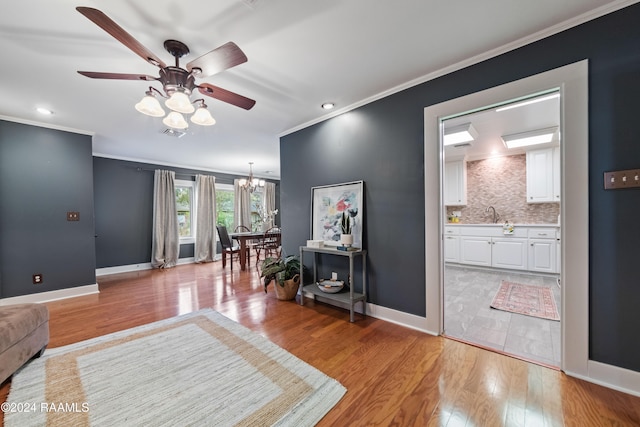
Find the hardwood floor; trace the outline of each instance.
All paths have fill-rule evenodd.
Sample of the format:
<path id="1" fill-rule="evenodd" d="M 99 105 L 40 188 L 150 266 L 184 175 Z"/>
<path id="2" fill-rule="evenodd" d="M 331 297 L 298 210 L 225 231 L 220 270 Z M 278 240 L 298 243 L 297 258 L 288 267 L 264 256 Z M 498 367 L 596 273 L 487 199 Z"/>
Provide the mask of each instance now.
<path id="1" fill-rule="evenodd" d="M 582 426 L 640 426 L 640 398 L 568 377 L 560 372 L 440 337 L 436 337 L 373 318 L 357 316 L 355 324 L 348 321 L 348 311 L 308 300 L 303 307 L 293 301 L 278 301 L 271 285 L 266 295 L 254 266 L 248 271 L 222 269 L 221 262 L 184 265 L 171 269 L 118 274 L 98 278 L 100 294 L 46 303 L 50 310 L 50 348 L 68 344 L 204 308 L 210 307 L 257 332 L 342 383 L 348 391 L 341 401 L 324 418 L 318 426 Z M 6 381 L 0 388 L 0 401 L 4 403 L 11 383 Z"/>

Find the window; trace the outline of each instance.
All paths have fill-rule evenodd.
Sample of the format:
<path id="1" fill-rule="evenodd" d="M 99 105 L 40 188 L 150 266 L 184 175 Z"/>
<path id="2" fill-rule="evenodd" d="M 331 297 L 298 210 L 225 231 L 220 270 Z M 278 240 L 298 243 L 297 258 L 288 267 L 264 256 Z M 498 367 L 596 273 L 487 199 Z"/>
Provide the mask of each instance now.
<path id="1" fill-rule="evenodd" d="M 234 221 L 234 189 L 232 185 L 226 184 L 216 184 L 216 203 L 217 225 L 225 226 L 227 229 L 233 231 Z"/>
<path id="2" fill-rule="evenodd" d="M 257 191 L 251 194 L 251 222 L 253 231 L 261 231 L 263 222 L 262 214 L 264 210 L 264 191 Z"/>
<path id="3" fill-rule="evenodd" d="M 194 241 L 195 235 L 195 204 L 194 193 L 195 181 L 175 180 L 175 188 L 178 223 L 180 242 L 183 243 L 190 243 Z"/>

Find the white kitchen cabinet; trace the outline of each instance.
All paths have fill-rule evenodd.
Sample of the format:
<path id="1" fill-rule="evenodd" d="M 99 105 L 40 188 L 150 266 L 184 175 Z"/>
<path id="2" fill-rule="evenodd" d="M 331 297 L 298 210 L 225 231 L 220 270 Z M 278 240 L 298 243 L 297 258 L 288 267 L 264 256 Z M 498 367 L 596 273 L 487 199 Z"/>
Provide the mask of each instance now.
<path id="1" fill-rule="evenodd" d="M 498 238 L 493 237 L 492 240 L 492 260 L 491 265 L 494 267 L 510 269 L 525 270 L 527 269 L 527 239 L 510 237 Z"/>
<path id="2" fill-rule="evenodd" d="M 516 226 L 513 234 L 505 235 L 501 226 L 485 226 L 460 225 L 456 226 L 444 226 L 444 254 L 445 262 L 496 268 L 539 272 L 555 274 L 560 272 L 559 250 L 560 251 L 559 231 L 558 227 L 522 226 Z"/>
<path id="3" fill-rule="evenodd" d="M 553 228 L 533 228 L 528 230 L 528 242 L 529 246 L 528 250 L 529 266 L 529 270 L 533 271 L 549 273 L 555 273 L 558 271 L 557 266 L 557 252 L 558 246 L 557 233 L 557 229 Z"/>
<path id="4" fill-rule="evenodd" d="M 466 161 L 462 160 L 457 161 L 446 162 L 444 166 L 444 206 L 461 206 L 467 204 L 467 184 Z"/>
<path id="5" fill-rule="evenodd" d="M 460 228 L 453 226 L 445 226 L 443 240 L 444 258 L 446 262 L 451 262 L 458 263 L 460 260 L 460 239 L 459 241 Z"/>
<path id="6" fill-rule="evenodd" d="M 491 267 L 491 253 L 492 246 L 490 237 L 476 236 L 460 236 L 460 263 L 467 264 Z"/>
<path id="7" fill-rule="evenodd" d="M 460 240 L 459 236 L 445 235 L 444 238 L 444 256 L 445 262 L 452 262 L 456 263 L 460 262 Z"/>
<path id="8" fill-rule="evenodd" d="M 529 270 L 533 271 L 549 273 L 556 273 L 557 240 L 553 239 L 529 239 Z"/>
<path id="9" fill-rule="evenodd" d="M 556 148 L 544 148 L 546 149 L 530 150 L 526 152 L 526 177 L 527 203 L 539 203 L 560 202 L 560 151 Z"/>

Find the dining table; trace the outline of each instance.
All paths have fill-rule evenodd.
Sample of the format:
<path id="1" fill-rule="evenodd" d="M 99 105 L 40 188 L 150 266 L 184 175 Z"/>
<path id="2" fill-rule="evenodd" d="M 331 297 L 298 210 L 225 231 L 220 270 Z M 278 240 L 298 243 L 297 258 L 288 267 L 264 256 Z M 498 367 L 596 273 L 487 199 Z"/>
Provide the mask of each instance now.
<path id="1" fill-rule="evenodd" d="M 247 258 L 247 253 L 248 241 L 251 240 L 264 238 L 266 231 L 244 231 L 242 232 L 237 232 L 229 233 L 229 237 L 233 239 L 238 241 L 240 245 L 240 262 L 242 271 L 246 270 Z M 272 234 L 272 232 L 269 233 Z"/>

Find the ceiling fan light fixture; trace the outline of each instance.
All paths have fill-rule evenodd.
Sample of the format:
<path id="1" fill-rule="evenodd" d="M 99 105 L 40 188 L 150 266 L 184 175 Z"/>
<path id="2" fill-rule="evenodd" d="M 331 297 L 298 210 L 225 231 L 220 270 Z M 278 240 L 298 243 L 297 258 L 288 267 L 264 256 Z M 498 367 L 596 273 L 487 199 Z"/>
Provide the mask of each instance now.
<path id="1" fill-rule="evenodd" d="M 188 124 L 180 112 L 172 111 L 163 119 L 163 123 L 167 126 L 171 128 L 183 130 L 188 128 Z"/>
<path id="2" fill-rule="evenodd" d="M 135 104 L 135 109 L 140 112 L 146 115 L 154 117 L 165 117 L 165 112 L 162 108 L 158 100 L 153 95 L 149 90 L 139 103 Z"/>
<path id="3" fill-rule="evenodd" d="M 213 125 L 217 122 L 211 115 L 207 108 L 206 104 L 202 103 L 196 110 L 194 114 L 191 116 L 190 120 L 195 124 L 205 126 L 209 126 Z"/>
<path id="4" fill-rule="evenodd" d="M 190 100 L 188 96 L 184 92 L 180 91 L 174 91 L 170 96 L 165 102 L 165 105 L 173 111 L 185 114 L 189 114 L 194 113 L 195 109 Z"/>

